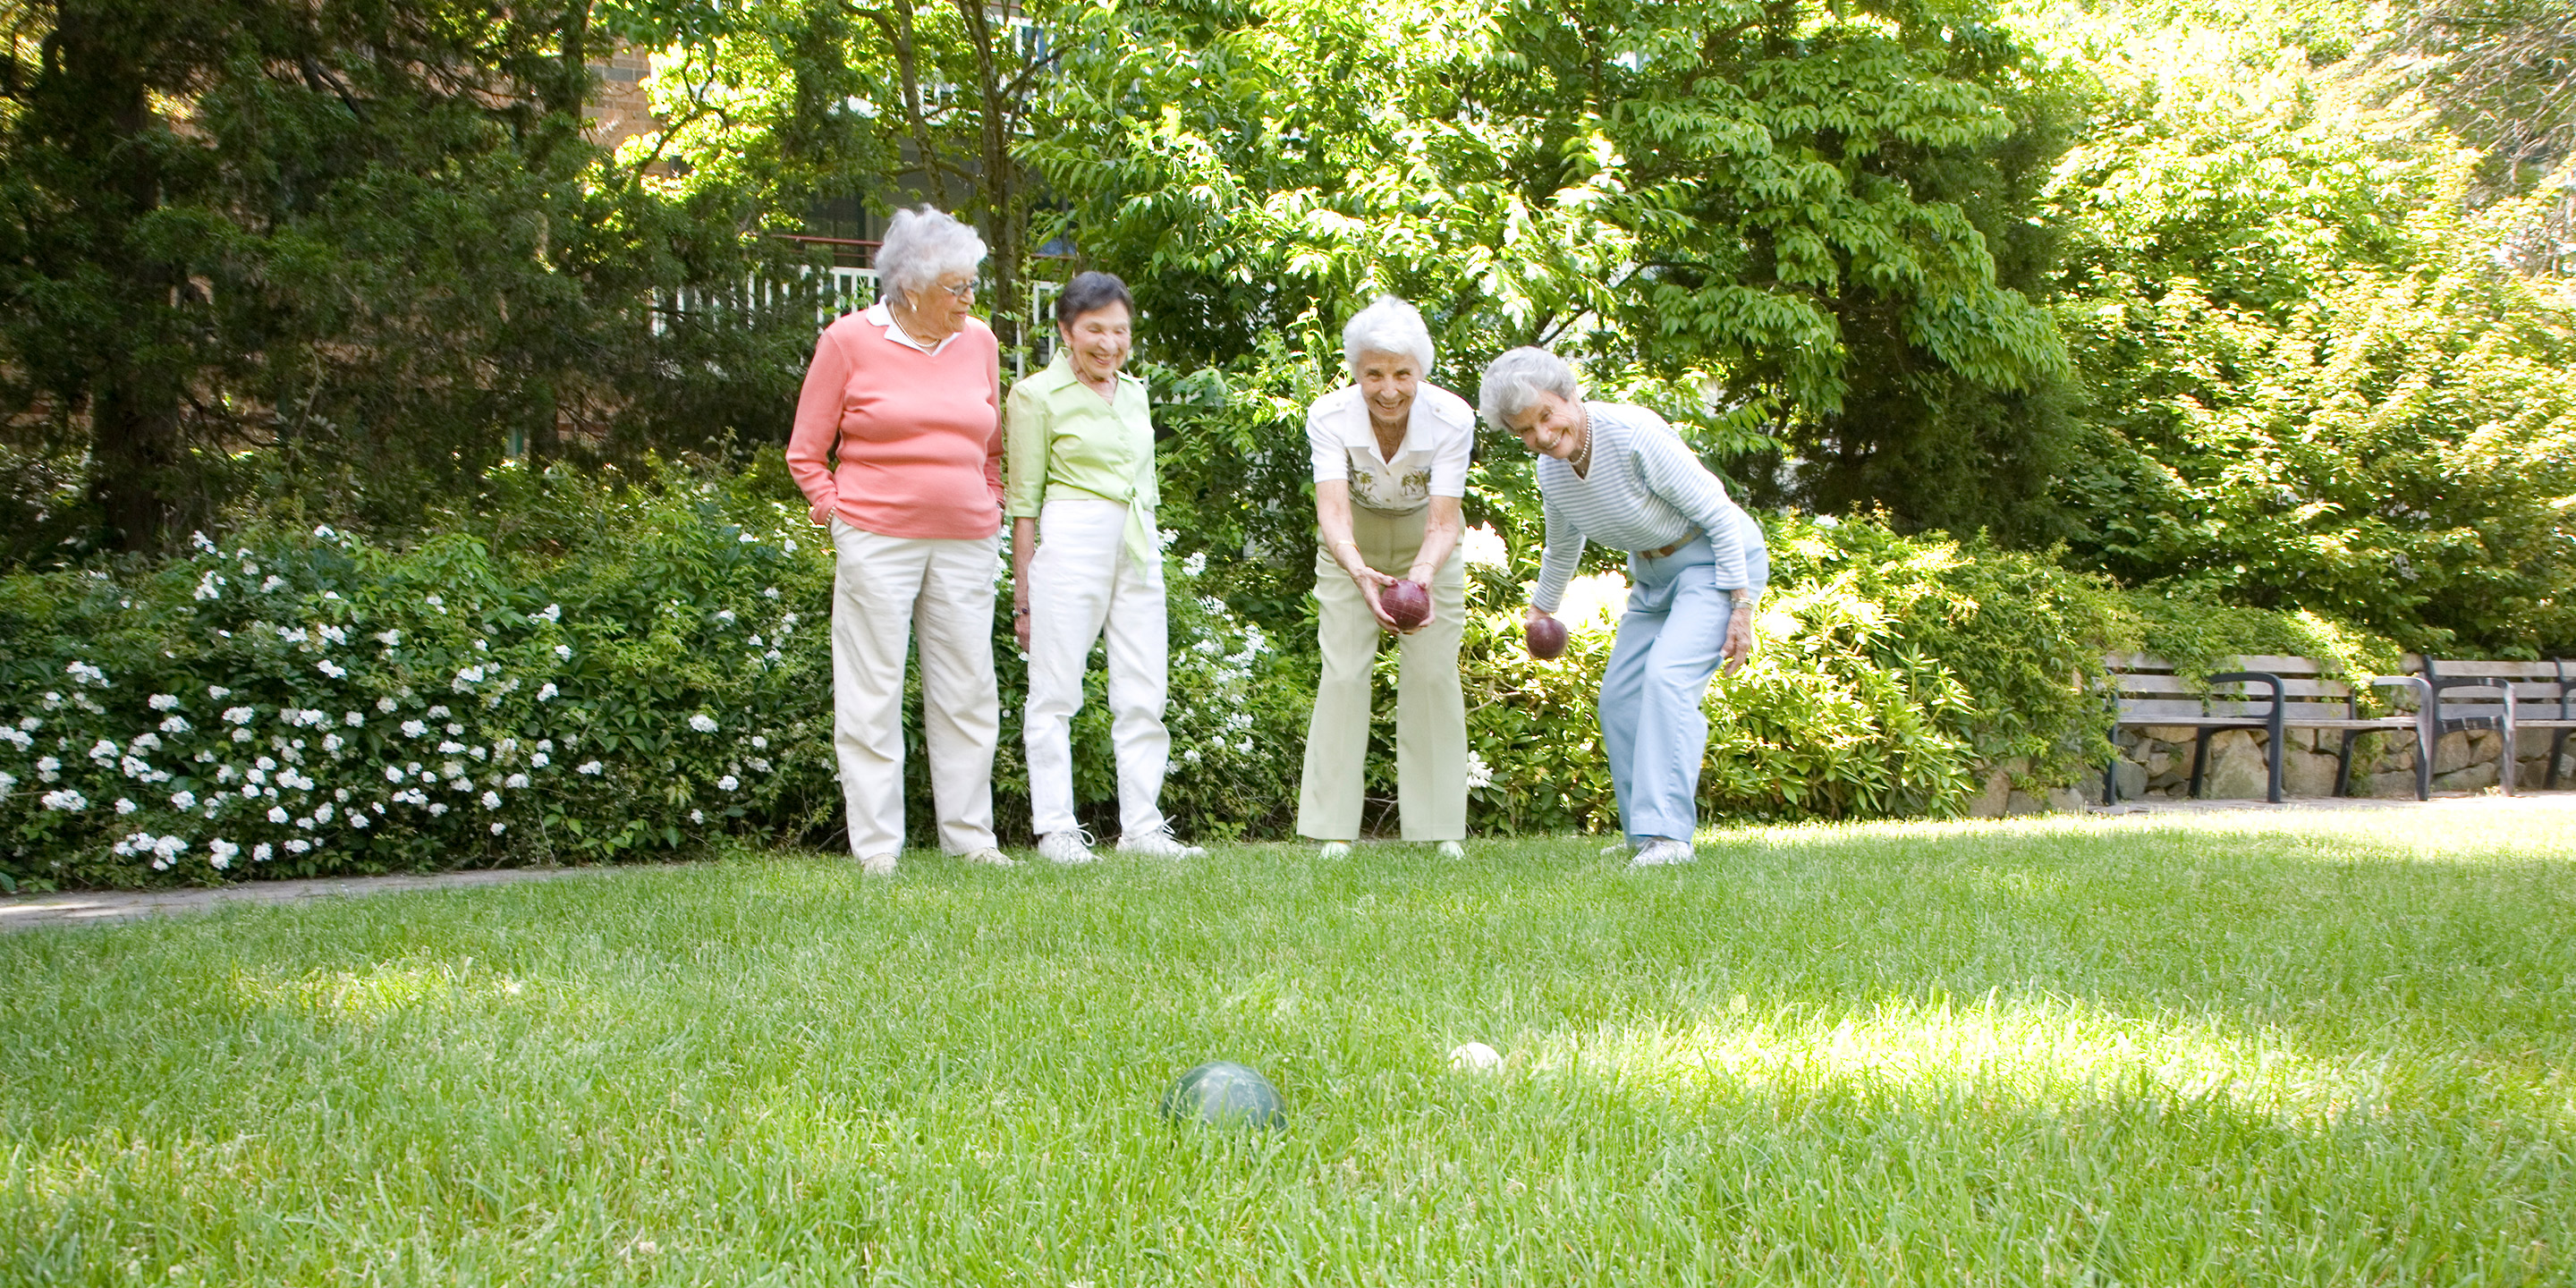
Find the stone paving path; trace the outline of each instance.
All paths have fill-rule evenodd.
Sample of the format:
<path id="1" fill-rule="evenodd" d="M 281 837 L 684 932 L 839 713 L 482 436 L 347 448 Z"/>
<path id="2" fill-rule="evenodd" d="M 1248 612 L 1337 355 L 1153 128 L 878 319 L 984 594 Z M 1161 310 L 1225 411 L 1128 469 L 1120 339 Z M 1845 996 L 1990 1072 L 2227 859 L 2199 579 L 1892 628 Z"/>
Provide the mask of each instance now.
<path id="1" fill-rule="evenodd" d="M 284 904 L 309 899 L 431 889 L 475 888 L 635 870 L 597 867 L 490 870 L 439 874 L 248 882 L 228 887 L 136 892 L 101 892 L 0 897 L 0 933 L 47 925 L 110 923 L 158 914 L 202 911 L 227 903 Z M 2092 816 L 2150 821 L 2178 816 L 2247 813 L 2431 812 L 2470 816 L 2562 817 L 2576 829 L 2576 790 L 2503 797 L 2491 794 L 2438 795 L 2432 800 L 2356 798 L 2301 798 L 2279 805 L 2250 800 L 2148 801 L 2088 810 Z"/>
<path id="2" fill-rule="evenodd" d="M 234 886 L 134 892 L 94 892 L 0 897 L 0 933 L 47 925 L 107 923 L 166 913 L 198 912 L 231 903 L 284 904 L 308 899 L 414 890 L 487 887 L 613 871 L 605 868 L 547 868 L 468 871 L 452 873 L 245 882 Z"/>

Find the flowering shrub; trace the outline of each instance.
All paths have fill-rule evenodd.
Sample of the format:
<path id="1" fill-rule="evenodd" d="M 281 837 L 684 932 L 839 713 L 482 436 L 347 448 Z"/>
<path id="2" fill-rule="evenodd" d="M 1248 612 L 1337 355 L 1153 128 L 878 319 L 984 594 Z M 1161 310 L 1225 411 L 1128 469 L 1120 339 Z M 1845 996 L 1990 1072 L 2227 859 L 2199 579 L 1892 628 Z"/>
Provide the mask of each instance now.
<path id="1" fill-rule="evenodd" d="M 1965 805 L 1988 767 L 2019 761 L 2034 781 L 2065 783 L 2107 755 L 2107 710 L 2090 687 L 2109 649 L 2138 647 L 2143 623 L 2122 595 L 2040 557 L 1938 538 L 1904 538 L 1872 518 L 1843 521 L 1789 515 L 1766 523 L 1774 577 L 1756 622 L 1759 651 L 1735 676 L 1716 679 L 1705 702 L 1710 734 L 1699 798 L 1704 817 L 1796 818 L 1955 813 Z M 1595 698 L 1624 600 L 1625 580 L 1607 572 L 1576 580 L 1562 606 L 1570 641 L 1562 657 L 1541 663 L 1525 653 L 1520 614 L 1527 590 L 1490 576 L 1475 580 L 1461 667 L 1469 708 L 1471 824 L 1483 831 L 1615 829 L 1617 800 L 1599 743 Z M 1379 704 L 1370 793 L 1392 799 L 1392 696 Z"/>
<path id="2" fill-rule="evenodd" d="M 618 856 L 731 826 L 771 826 L 835 801 L 819 715 L 828 713 L 827 549 L 804 529 L 801 510 L 681 478 L 619 492 L 561 477 L 550 482 L 554 502 L 578 514 L 569 548 L 547 557 L 497 558 L 481 538 L 456 532 L 395 552 L 329 530 L 256 533 L 157 567 L 13 577 L 0 582 L 0 726 L 0 871 L 14 878 L 107 885 L 256 873 L 303 875 Z"/>
<path id="3" fill-rule="evenodd" d="M 768 473 L 710 479 L 670 469 L 632 486 L 504 469 L 480 518 L 400 551 L 331 531 L 261 529 L 169 561 L 0 580 L 0 879 L 99 886 L 617 858 L 690 849 L 717 832 L 754 832 L 839 848 L 842 812 L 830 744 L 830 545 Z M 1769 523 L 1774 572 L 1754 662 L 1712 686 L 1701 806 L 1708 816 L 1839 817 L 1956 811 L 1992 765 L 2017 764 L 2035 782 L 2066 783 L 2107 757 L 2105 708 L 2089 687 L 2107 650 L 2148 646 L 2188 659 L 2293 646 L 2374 663 L 2390 646 L 2320 620 L 2122 595 L 2040 557 L 1893 533 L 1880 523 L 1787 517 Z M 1616 806 L 1592 706 L 1625 587 L 1614 572 L 1579 579 L 1564 610 L 1574 628 L 1562 658 L 1536 662 L 1521 646 L 1522 588 L 1489 549 L 1476 560 L 1461 667 L 1469 710 L 1471 825 L 1484 833 L 1615 827 Z M 1170 564 L 1172 762 L 1162 804 L 1183 835 L 1212 840 L 1282 836 L 1291 831 L 1315 673 L 1310 622 L 1265 629 L 1199 589 L 1205 554 Z M 1003 724 L 994 777 L 995 814 L 1005 843 L 1028 839 L 1021 724 L 1026 664 L 1011 643 L 1005 594 L 993 622 Z M 1115 777 L 1102 674 L 1074 724 L 1077 805 L 1097 831 L 1115 831 Z M 1392 820 L 1394 649 L 1384 650 L 1367 781 L 1372 824 Z M 909 679 L 907 821 L 925 842 L 933 820 L 915 676 Z"/>
<path id="4" fill-rule="evenodd" d="M 1775 589 L 1757 617 L 1758 652 L 1735 676 L 1716 679 L 1704 704 L 1710 736 L 1699 788 L 1704 816 L 1841 817 L 1956 812 L 1971 791 L 1976 751 L 1963 727 L 1977 715 L 1971 694 L 1945 665 L 1904 646 L 1883 606 L 1831 581 Z M 1616 830 L 1617 799 L 1597 729 L 1596 691 L 1611 654 L 1625 582 L 1603 573 L 1568 590 L 1568 649 L 1556 659 L 1541 662 L 1526 654 L 1517 599 L 1476 613 L 1461 652 L 1471 739 L 1471 821 L 1482 830 Z"/>
<path id="5" fill-rule="evenodd" d="M 542 480 L 504 469 L 483 524 L 509 542 L 454 531 L 398 552 L 330 530 L 254 532 L 161 565 L 0 578 L 0 878 L 95 886 L 617 858 L 686 848 L 719 831 L 758 831 L 837 844 L 842 805 L 830 745 L 830 543 L 761 475 L 709 481 L 674 469 L 623 490 L 564 471 Z M 1293 804 L 1296 764 L 1280 771 L 1276 747 L 1302 739 L 1305 699 L 1267 689 L 1280 662 L 1263 634 L 1173 577 L 1173 764 L 1165 807 L 1194 834 L 1233 836 L 1272 825 L 1281 791 Z M 994 789 L 1006 835 L 1024 835 L 1027 805 L 1017 722 L 1026 678 L 1003 617 L 995 622 L 1005 724 Z M 1114 800 L 1106 707 L 1096 690 L 1077 724 L 1078 797 L 1095 805 Z M 909 818 L 922 838 L 932 822 L 914 676 Z"/>
<path id="6" fill-rule="evenodd" d="M 1239 619 L 1220 599 L 1193 590 L 1201 565 L 1187 559 L 1167 565 L 1169 696 L 1165 717 L 1172 752 L 1160 805 L 1176 830 L 1192 840 L 1228 840 L 1281 835 L 1292 829 L 1315 673 L 1311 658 L 1281 650 L 1260 626 Z M 1076 811 L 1099 837 L 1117 834 L 1115 763 L 1104 670 L 1096 665 L 1086 675 L 1085 703 L 1072 724 Z M 996 815 L 1006 841 L 1030 835 L 1021 719 L 1026 697 L 1025 661 L 1012 645 L 1007 619 L 997 626 L 996 664 L 1002 699 L 1003 735 L 995 770 Z M 908 818 L 930 819 L 929 785 L 915 749 L 907 795 Z"/>

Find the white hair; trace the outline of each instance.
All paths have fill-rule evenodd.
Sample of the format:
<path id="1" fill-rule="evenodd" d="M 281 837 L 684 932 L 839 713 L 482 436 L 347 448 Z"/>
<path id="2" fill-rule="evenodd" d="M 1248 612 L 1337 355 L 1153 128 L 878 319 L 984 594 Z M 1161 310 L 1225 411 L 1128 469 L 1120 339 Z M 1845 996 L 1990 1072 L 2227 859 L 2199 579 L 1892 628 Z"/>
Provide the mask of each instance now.
<path id="1" fill-rule="evenodd" d="M 1497 356 L 1484 372 L 1479 393 L 1481 414 L 1491 426 L 1504 432 L 1515 432 L 1508 420 L 1523 413 L 1538 401 L 1538 393 L 1548 392 L 1571 401 L 1580 399 L 1580 387 L 1572 369 L 1562 360 L 1541 347 L 1521 346 Z"/>
<path id="2" fill-rule="evenodd" d="M 1355 376 L 1363 353 L 1378 352 L 1415 358 L 1421 374 L 1428 375 L 1435 357 L 1431 336 L 1418 310 L 1404 299 L 1384 294 L 1350 319 L 1344 328 L 1343 340 L 1346 362 Z"/>
<path id="3" fill-rule="evenodd" d="M 987 254 L 986 244 L 974 228 L 927 204 L 895 212 L 874 257 L 882 296 L 898 299 L 936 287 L 942 277 L 957 273 L 973 274 Z"/>

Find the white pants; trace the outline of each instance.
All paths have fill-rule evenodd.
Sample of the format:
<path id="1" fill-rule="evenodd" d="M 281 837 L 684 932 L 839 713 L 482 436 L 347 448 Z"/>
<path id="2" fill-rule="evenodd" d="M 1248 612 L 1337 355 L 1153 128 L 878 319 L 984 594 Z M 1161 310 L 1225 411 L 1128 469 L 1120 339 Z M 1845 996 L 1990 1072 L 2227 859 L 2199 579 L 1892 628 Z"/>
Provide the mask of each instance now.
<path id="1" fill-rule="evenodd" d="M 900 852 L 904 841 L 903 677 L 907 650 L 917 623 L 926 741 L 941 848 L 957 855 L 995 846 L 990 778 L 1000 723 L 991 645 L 998 537 L 947 540 L 890 537 L 858 529 L 835 517 L 829 527 L 837 552 L 832 624 L 835 713 L 833 743 L 845 797 L 852 854 L 862 858 Z"/>
<path id="2" fill-rule="evenodd" d="M 1134 836 L 1161 830 L 1165 823 L 1157 802 L 1169 760 L 1169 736 L 1162 718 L 1167 696 L 1168 635 L 1162 568 L 1140 567 L 1126 546 L 1127 505 L 1098 498 L 1068 496 L 1046 501 L 1040 516 L 1040 546 L 1030 562 L 1031 637 L 1024 727 L 1034 830 L 1039 836 L 1075 827 L 1069 722 L 1083 704 L 1085 673 L 1093 642 L 1106 634 L 1107 684 L 1123 834 Z"/>

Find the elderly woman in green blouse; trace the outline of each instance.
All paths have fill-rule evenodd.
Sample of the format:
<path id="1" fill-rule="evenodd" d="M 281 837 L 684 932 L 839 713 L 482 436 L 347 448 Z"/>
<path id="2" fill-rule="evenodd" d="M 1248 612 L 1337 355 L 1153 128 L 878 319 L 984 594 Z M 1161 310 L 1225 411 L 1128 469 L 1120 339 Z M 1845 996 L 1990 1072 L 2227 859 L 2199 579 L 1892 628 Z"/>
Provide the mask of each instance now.
<path id="1" fill-rule="evenodd" d="M 1077 275 L 1057 299 L 1060 348 L 1048 368 L 1013 385 L 1007 399 L 1005 512 L 1012 522 L 1015 631 L 1029 661 L 1024 727 L 1033 817 L 1040 855 L 1059 864 L 1088 863 L 1095 857 L 1074 813 L 1069 724 L 1084 700 L 1084 672 L 1092 644 L 1105 636 L 1121 828 L 1118 851 L 1174 859 L 1204 855 L 1174 837 L 1157 803 L 1169 760 L 1169 736 L 1162 719 L 1167 693 L 1168 644 L 1162 563 L 1157 538 L 1154 439 L 1145 384 L 1121 371 L 1131 349 L 1133 301 L 1121 280 L 1105 272 Z"/>

